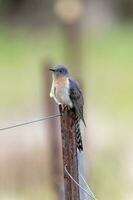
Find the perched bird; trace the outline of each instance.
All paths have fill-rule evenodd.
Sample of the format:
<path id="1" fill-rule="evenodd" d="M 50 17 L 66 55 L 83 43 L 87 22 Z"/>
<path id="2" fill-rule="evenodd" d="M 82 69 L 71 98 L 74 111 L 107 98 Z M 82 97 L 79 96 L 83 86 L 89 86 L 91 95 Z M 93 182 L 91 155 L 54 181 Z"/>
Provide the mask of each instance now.
<path id="1" fill-rule="evenodd" d="M 76 143 L 77 147 L 81 152 L 83 149 L 83 145 L 82 140 L 79 123 L 80 119 L 82 120 L 85 126 L 86 126 L 85 121 L 83 115 L 83 108 L 84 102 L 82 93 L 77 82 L 73 78 L 70 74 L 67 68 L 63 65 L 56 65 L 52 67 L 49 70 L 53 72 L 52 77 L 53 77 L 52 88 L 51 86 L 50 97 L 53 98 L 57 103 L 58 104 L 63 106 L 67 106 L 71 109 L 74 109 L 75 111 L 76 116 L 75 120 L 76 134 Z"/>

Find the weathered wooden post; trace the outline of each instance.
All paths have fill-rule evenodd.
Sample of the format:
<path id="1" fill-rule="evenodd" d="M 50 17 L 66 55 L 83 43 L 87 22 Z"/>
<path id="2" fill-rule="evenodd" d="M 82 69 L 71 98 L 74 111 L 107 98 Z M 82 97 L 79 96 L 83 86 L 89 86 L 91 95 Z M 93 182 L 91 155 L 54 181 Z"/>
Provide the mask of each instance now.
<path id="1" fill-rule="evenodd" d="M 65 196 L 65 200 L 80 200 L 79 188 L 68 175 L 66 172 L 66 168 L 73 178 L 77 183 L 79 182 L 78 171 L 78 165 L 77 150 L 75 136 L 75 124 L 74 126 L 75 118 L 75 113 L 72 111 L 74 110 L 68 109 L 66 106 L 63 110 L 61 106 L 59 106 L 59 108 L 61 115 L 60 119 L 61 121 L 61 127 L 62 145 L 63 162 L 64 172 L 64 178 Z"/>

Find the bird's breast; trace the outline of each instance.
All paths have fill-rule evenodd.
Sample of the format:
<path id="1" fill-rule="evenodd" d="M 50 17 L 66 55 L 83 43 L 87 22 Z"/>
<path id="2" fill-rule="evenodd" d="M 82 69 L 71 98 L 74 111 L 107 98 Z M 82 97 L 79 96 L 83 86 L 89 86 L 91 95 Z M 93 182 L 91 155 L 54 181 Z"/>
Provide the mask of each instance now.
<path id="1" fill-rule="evenodd" d="M 53 80 L 54 89 L 53 93 L 54 91 L 54 97 L 56 101 L 60 104 L 63 104 L 68 105 L 72 107 L 72 105 L 69 95 L 69 79 L 66 77 L 63 77 Z"/>

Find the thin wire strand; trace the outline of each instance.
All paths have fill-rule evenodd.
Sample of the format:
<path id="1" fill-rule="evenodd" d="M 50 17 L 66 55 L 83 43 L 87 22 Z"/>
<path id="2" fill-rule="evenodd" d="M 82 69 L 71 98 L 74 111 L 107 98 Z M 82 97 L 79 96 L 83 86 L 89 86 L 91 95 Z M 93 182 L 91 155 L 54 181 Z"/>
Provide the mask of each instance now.
<path id="1" fill-rule="evenodd" d="M 65 165 L 65 170 L 68 175 L 73 181 L 77 186 L 78 184 L 78 187 L 82 189 L 91 199 L 95 200 L 95 198 L 90 195 L 86 189 L 85 189 L 78 183 L 77 182 L 71 175 L 68 171 Z"/>
<path id="2" fill-rule="evenodd" d="M 13 125 L 2 128 L 0 128 L 0 131 L 2 131 L 15 128 L 22 126 L 29 125 L 30 124 L 39 122 L 51 119 L 56 118 L 62 115 L 60 114 L 55 114 L 57 115 L 53 115 L 43 118 L 41 118 L 36 120 L 28 121 L 30 122 L 25 122 Z"/>
<path id="3" fill-rule="evenodd" d="M 90 192 L 94 199 L 97 200 L 95 196 L 91 190 L 89 185 L 84 178 L 80 173 L 79 171 L 79 176 L 81 177 L 85 184 L 87 188 Z"/>

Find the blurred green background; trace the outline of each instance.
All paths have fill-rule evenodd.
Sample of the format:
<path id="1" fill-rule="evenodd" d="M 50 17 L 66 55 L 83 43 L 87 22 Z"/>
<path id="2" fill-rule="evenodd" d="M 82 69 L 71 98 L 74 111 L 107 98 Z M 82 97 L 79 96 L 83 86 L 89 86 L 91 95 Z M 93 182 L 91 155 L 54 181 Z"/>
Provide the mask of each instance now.
<path id="1" fill-rule="evenodd" d="M 48 64 L 64 64 L 68 66 L 77 79 L 81 81 L 85 99 L 85 117 L 87 124 L 87 130 L 85 130 L 85 145 L 86 165 L 88 177 L 92 189 L 98 200 L 131 200 L 133 197 L 133 144 L 132 140 L 133 124 L 133 77 L 133 5 L 132 1 L 113 1 L 95 0 L 85 1 L 74 0 L 70 1 L 60 0 L 32 0 L 19 1 L 13 0 L 1 1 L 0 2 L 0 112 L 0 128 L 12 124 L 38 118 L 43 115 L 50 115 L 46 111 L 48 97 L 44 95 L 47 85 L 44 84 L 43 79 L 45 80 L 47 74 L 43 73 L 43 67 Z M 52 169 L 49 137 L 48 122 L 14 129 L 0 133 L 0 200 L 38 199 L 53 200 L 58 198 L 52 184 L 51 167 Z"/>

